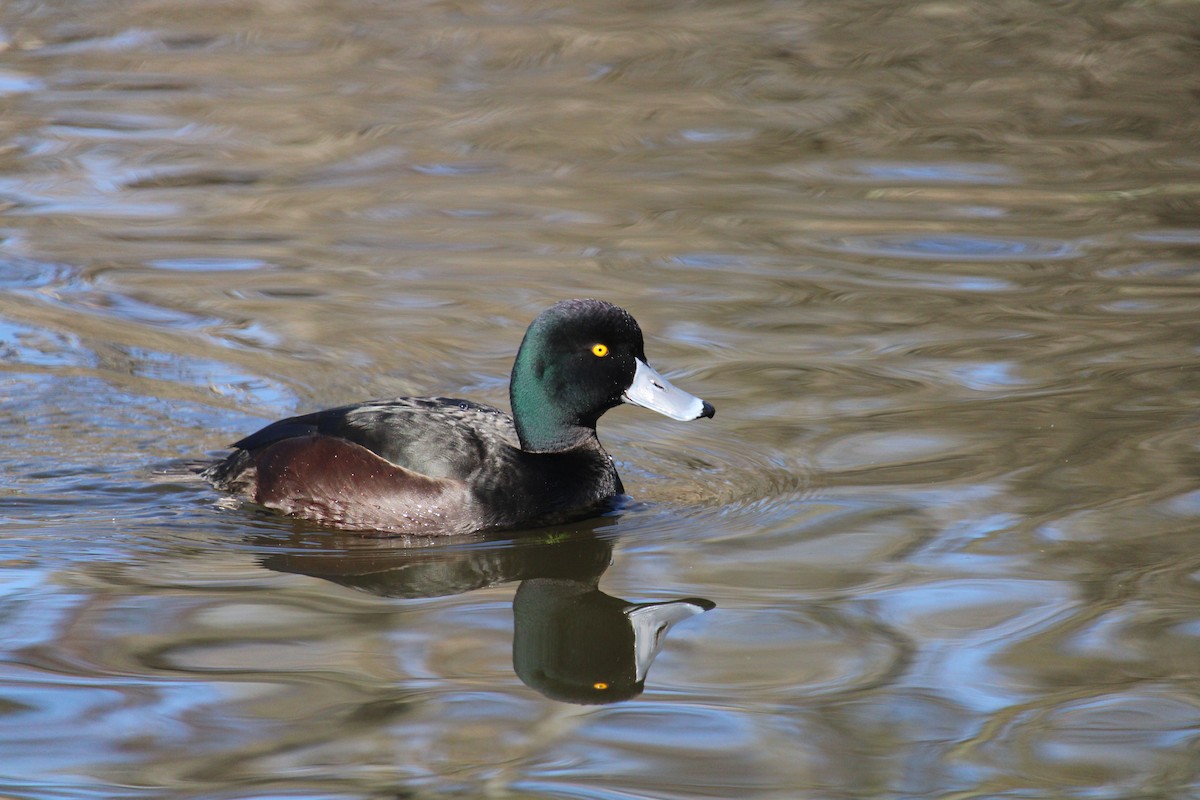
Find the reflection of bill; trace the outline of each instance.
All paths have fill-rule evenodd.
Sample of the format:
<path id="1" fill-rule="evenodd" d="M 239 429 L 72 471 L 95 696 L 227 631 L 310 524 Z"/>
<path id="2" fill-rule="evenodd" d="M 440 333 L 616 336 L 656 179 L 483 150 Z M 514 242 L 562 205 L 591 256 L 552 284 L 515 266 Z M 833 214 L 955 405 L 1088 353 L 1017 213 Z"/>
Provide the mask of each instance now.
<path id="1" fill-rule="evenodd" d="M 691 598 L 659 603 L 634 604 L 601 592 L 596 585 L 612 559 L 613 541 L 595 536 L 595 528 L 611 525 L 612 519 L 597 519 L 528 540 L 474 542 L 467 545 L 415 548 L 344 534 L 299 533 L 287 538 L 259 537 L 255 543 L 274 551 L 261 560 L 268 569 L 317 577 L 383 596 L 408 598 L 452 595 L 506 582 L 521 581 L 513 602 L 514 618 L 513 669 L 525 684 L 553 699 L 578 703 L 610 703 L 640 695 L 650 666 L 663 647 L 666 634 L 675 623 L 714 607 L 707 599 Z"/>

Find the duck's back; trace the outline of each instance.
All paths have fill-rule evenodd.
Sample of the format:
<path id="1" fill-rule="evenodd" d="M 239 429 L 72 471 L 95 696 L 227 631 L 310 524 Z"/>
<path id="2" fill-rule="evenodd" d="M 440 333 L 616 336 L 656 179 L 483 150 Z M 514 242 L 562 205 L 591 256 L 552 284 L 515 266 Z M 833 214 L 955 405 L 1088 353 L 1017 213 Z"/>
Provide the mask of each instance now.
<path id="1" fill-rule="evenodd" d="M 277 421 L 234 444 L 234 453 L 204 472 L 216 487 L 293 515 L 332 525 L 380 532 L 433 535 L 548 523 L 590 512 L 622 489 L 610 460 L 596 441 L 569 453 L 533 454 L 521 450 L 513 420 L 501 410 L 463 400 L 439 397 L 390 399 L 340 407 Z"/>
<path id="2" fill-rule="evenodd" d="M 501 410 L 459 399 L 439 397 L 424 398 L 403 397 L 344 406 L 278 421 L 235 443 L 234 448 L 254 450 L 283 439 L 314 435 L 334 436 L 362 446 L 395 465 L 432 477 L 467 480 L 486 464 L 510 461 L 520 447 L 512 418 Z"/>

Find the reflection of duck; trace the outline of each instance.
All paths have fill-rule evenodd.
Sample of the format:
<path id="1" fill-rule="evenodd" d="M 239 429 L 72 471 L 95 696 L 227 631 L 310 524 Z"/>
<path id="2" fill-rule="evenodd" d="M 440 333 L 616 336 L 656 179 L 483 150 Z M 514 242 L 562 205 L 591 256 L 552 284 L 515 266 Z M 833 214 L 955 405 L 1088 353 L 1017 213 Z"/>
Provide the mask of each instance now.
<path id="1" fill-rule="evenodd" d="M 594 530 L 608 520 L 591 520 L 569 532 L 555 531 L 553 541 L 522 540 L 485 545 L 415 549 L 390 545 L 389 541 L 342 535 L 324 541 L 308 534 L 285 541 L 263 537 L 257 543 L 279 550 L 263 559 L 264 566 L 278 571 L 311 575 L 383 596 L 412 598 L 453 594 L 515 580 L 522 581 L 514 597 L 513 669 L 524 683 L 553 699 L 579 703 L 607 703 L 631 698 L 642 692 L 649 667 L 661 649 L 668 631 L 674 623 L 715 607 L 712 602 L 698 597 L 660 603 L 634 604 L 602 593 L 596 585 L 612 560 L 612 541 L 595 536 Z"/>
<path id="2" fill-rule="evenodd" d="M 596 537 L 594 530 L 612 524 L 611 517 L 582 521 L 568 529 L 548 529 L 544 536 L 523 535 L 515 540 L 486 541 L 481 537 L 469 543 L 413 548 L 389 539 L 366 538 L 350 533 L 329 532 L 315 535 L 311 532 L 298 532 L 285 539 L 271 535 L 255 537 L 254 543 L 272 552 L 261 559 L 264 566 L 275 571 L 308 575 L 381 596 L 399 598 L 412 598 L 446 596 L 532 577 L 553 577 L 596 582 L 610 564 L 613 550 L 612 540 Z"/>
<path id="3" fill-rule="evenodd" d="M 556 303 L 533 320 L 517 353 L 510 382 L 512 418 L 495 408 L 448 398 L 401 398 L 346 406 L 278 421 L 233 444 L 234 452 L 203 473 L 217 487 L 288 514 L 343 528 L 395 534 L 438 535 L 554 524 L 598 512 L 624 490 L 611 459 L 600 445 L 595 428 L 600 415 L 623 402 L 644 406 L 681 421 L 714 416 L 713 406 L 674 387 L 646 363 L 641 329 L 625 310 L 595 299 Z"/>

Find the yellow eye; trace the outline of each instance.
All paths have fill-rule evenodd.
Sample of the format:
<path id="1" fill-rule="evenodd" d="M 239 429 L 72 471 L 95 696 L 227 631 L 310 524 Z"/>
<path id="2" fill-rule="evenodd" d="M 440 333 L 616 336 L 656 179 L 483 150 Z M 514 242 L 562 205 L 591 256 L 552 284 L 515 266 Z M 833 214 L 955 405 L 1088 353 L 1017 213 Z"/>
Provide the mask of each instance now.
<path id="1" fill-rule="evenodd" d="M 593 684 L 593 689 L 601 691 L 608 689 L 608 684 L 603 682 L 597 682 Z"/>
<path id="2" fill-rule="evenodd" d="M 600 343 L 592 345 L 591 352 L 597 357 L 603 357 L 607 355 L 609 351 L 607 345 Z"/>

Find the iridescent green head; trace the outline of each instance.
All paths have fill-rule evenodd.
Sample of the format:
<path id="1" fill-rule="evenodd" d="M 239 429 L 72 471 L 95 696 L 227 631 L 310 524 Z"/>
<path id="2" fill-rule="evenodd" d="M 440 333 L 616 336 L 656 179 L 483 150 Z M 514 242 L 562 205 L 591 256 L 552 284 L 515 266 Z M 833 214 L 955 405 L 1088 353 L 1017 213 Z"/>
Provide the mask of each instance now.
<path id="1" fill-rule="evenodd" d="M 631 315 L 623 309 L 598 299 L 560 301 L 537 316 L 528 328 L 515 361 L 510 384 L 510 397 L 515 421 L 522 448 L 531 452 L 556 452 L 568 449 L 595 435 L 596 422 L 604 412 L 624 402 L 641 405 L 681 421 L 714 416 L 713 406 L 674 387 L 647 364 L 641 329 Z"/>

